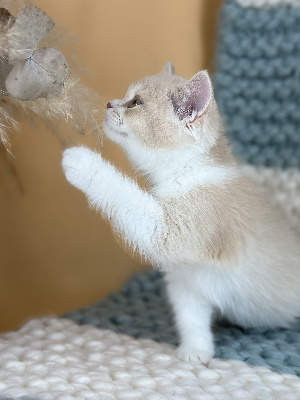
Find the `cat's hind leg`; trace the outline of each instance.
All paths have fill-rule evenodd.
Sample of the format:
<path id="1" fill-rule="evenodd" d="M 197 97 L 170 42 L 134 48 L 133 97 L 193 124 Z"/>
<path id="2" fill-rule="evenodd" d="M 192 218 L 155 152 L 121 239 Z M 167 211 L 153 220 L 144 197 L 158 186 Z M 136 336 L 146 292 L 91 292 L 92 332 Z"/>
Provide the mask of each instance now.
<path id="1" fill-rule="evenodd" d="M 211 331 L 211 321 L 213 306 L 196 291 L 195 288 L 191 287 L 183 277 L 183 274 L 181 274 L 177 273 L 169 272 L 166 275 L 167 288 L 169 299 L 174 311 L 176 325 L 180 339 L 180 345 L 178 349 L 178 356 L 185 361 L 194 362 L 200 362 L 207 365 L 214 354 L 214 350 L 213 335 Z"/>

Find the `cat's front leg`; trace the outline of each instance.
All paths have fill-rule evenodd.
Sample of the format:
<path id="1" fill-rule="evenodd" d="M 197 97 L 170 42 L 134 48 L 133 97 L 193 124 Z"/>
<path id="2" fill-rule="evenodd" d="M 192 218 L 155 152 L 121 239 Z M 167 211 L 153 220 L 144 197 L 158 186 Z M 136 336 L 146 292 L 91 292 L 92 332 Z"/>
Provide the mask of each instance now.
<path id="1" fill-rule="evenodd" d="M 168 272 L 166 275 L 167 289 L 170 302 L 173 308 L 176 324 L 180 339 L 180 345 L 178 349 L 178 356 L 185 361 L 196 362 L 200 362 L 207 365 L 214 355 L 214 350 L 213 335 L 211 331 L 211 320 L 213 308 L 211 304 L 194 288 L 194 284 L 185 279 L 183 270 L 174 272 Z"/>
<path id="2" fill-rule="evenodd" d="M 63 155 L 63 170 L 68 181 L 73 185 L 85 193 L 91 205 L 101 210 L 102 214 L 110 220 L 113 226 L 123 237 L 126 242 L 138 249 L 141 255 L 150 258 L 156 241 L 158 239 L 163 219 L 163 211 L 161 205 L 148 193 L 142 190 L 135 182 L 124 176 L 113 166 L 102 158 L 100 154 L 96 153 L 85 147 L 75 147 L 66 150 Z"/>
<path id="3" fill-rule="evenodd" d="M 63 155 L 62 164 L 64 173 L 67 179 L 73 186 L 87 194 L 92 188 L 94 179 L 103 162 L 102 157 L 98 154 L 92 151 L 85 147 L 74 147 L 68 149 L 64 151 Z"/>

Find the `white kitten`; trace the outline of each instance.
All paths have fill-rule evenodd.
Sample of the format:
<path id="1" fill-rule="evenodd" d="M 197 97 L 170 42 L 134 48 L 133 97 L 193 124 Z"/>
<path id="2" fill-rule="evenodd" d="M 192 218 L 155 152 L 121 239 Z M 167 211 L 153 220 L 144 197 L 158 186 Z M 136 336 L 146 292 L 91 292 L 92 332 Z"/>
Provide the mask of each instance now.
<path id="1" fill-rule="evenodd" d="M 155 76 L 149 77 L 130 86 L 124 100 L 114 100 L 108 103 L 104 124 L 107 136 L 122 147 L 135 167 L 148 176 L 150 183 L 149 192 L 143 191 L 135 182 L 124 176 L 98 154 L 83 147 L 72 148 L 65 151 L 63 159 L 63 168 L 68 181 L 86 194 L 90 204 L 100 210 L 110 221 L 114 230 L 124 241 L 153 265 L 166 272 L 167 289 L 174 311 L 181 342 L 179 352 L 182 358 L 208 363 L 214 352 L 211 325 L 214 311 L 235 323 L 247 327 L 268 327 L 289 326 L 300 314 L 300 252 L 298 239 L 278 213 L 273 211 L 256 184 L 241 174 L 227 144 L 208 74 L 204 71 L 198 72 L 189 82 L 175 74 L 172 65 L 168 64 L 165 71 Z"/>

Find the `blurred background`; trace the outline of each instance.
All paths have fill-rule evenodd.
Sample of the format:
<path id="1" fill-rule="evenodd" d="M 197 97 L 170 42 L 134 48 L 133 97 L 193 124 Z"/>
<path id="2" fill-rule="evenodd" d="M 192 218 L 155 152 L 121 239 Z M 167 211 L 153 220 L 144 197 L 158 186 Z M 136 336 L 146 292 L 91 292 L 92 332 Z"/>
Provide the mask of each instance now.
<path id="1" fill-rule="evenodd" d="M 64 147 L 58 137 L 38 119 L 31 121 L 23 119 L 21 132 L 11 132 L 10 137 L 14 158 L 5 153 L 0 159 L 0 331 L 15 329 L 29 318 L 52 313 L 59 314 L 94 302 L 106 296 L 111 291 L 118 290 L 133 272 L 147 268 L 127 255 L 115 242 L 108 225 L 95 211 L 90 209 L 83 194 L 66 182 L 61 169 L 61 158 Z M 44 10 L 56 23 L 68 32 L 73 33 L 76 40 L 70 39 L 67 56 L 75 57 L 80 68 L 81 81 L 100 95 L 104 105 L 111 99 L 123 97 L 129 84 L 147 75 L 158 73 L 170 59 L 179 75 L 189 78 L 202 68 L 213 72 L 218 11 L 222 0 L 151 0 L 132 0 L 128 2 L 121 0 L 51 0 L 36 0 L 34 4 Z M 130 167 L 120 150 L 108 141 L 104 141 L 103 156 L 131 175 Z M 84 144 L 99 150 L 100 142 L 92 133 L 85 137 L 67 132 L 67 144 L 74 145 Z M 3 157 L 10 157 L 11 169 L 3 161 Z"/>

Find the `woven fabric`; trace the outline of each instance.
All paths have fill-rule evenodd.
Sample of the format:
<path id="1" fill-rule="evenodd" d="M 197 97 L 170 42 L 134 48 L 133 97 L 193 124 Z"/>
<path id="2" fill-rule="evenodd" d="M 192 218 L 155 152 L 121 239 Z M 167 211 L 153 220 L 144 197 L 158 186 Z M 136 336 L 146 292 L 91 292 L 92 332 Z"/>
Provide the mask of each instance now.
<path id="1" fill-rule="evenodd" d="M 89 326 L 79 326 L 70 320 L 54 318 L 45 318 L 31 321 L 19 331 L 0 336 L 0 397 L 5 398 L 20 399 L 24 396 L 30 396 L 40 400 L 188 400 L 284 400 L 299 400 L 300 392 L 300 378 L 289 374 L 278 374 L 265 367 L 253 367 L 242 361 L 213 359 L 208 369 L 200 363 L 193 364 L 181 361 L 177 357 L 174 346 L 145 339 L 135 339 L 129 336 Z"/>
<path id="2" fill-rule="evenodd" d="M 241 160 L 251 164 L 286 168 L 291 167 L 300 167 L 300 14 L 300 8 L 288 6 L 283 1 L 275 7 L 261 8 L 243 7 L 234 0 L 226 0 L 222 11 L 220 21 L 219 43 L 217 58 L 217 71 L 214 78 L 216 98 L 225 121 L 228 134 L 233 143 L 235 153 L 239 156 Z"/>
<path id="3" fill-rule="evenodd" d="M 147 273 L 138 274 L 131 279 L 120 292 L 112 294 L 106 299 L 92 306 L 80 309 L 64 315 L 79 324 L 88 324 L 122 333 L 138 338 L 149 338 L 159 342 L 165 342 L 177 345 L 178 339 L 173 320 L 166 296 L 164 283 L 160 272 L 151 270 Z M 284 329 L 274 331 L 266 330 L 242 329 L 238 327 L 217 325 L 215 329 L 216 357 L 246 361 L 256 366 L 269 366 L 273 370 L 279 372 L 293 374 L 300 376 L 300 324 L 293 329 L 288 330 Z"/>

